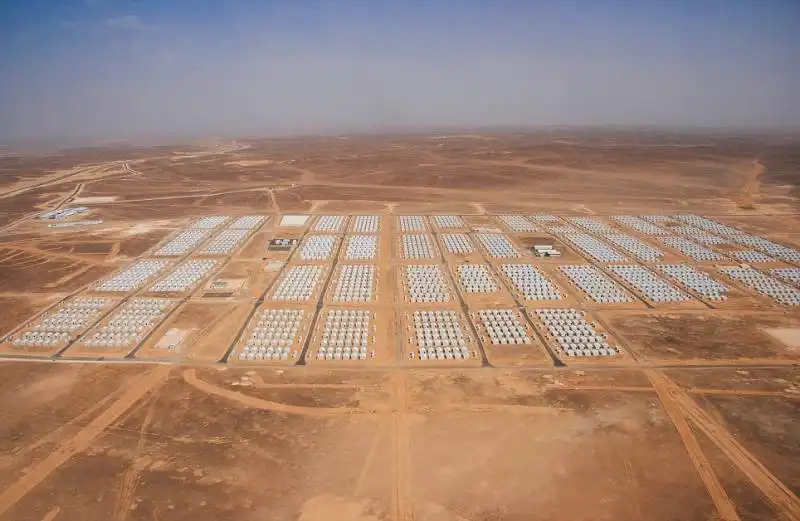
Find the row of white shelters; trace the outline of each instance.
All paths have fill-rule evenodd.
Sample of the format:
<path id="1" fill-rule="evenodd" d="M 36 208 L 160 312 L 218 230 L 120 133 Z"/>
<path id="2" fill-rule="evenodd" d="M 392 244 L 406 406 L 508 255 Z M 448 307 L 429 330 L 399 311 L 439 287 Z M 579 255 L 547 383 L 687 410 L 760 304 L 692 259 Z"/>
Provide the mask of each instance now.
<path id="1" fill-rule="evenodd" d="M 490 273 L 487 265 L 483 264 L 459 264 L 457 270 L 461 284 L 467 293 L 490 293 L 498 291 L 498 287 Z"/>
<path id="2" fill-rule="evenodd" d="M 327 260 L 332 256 L 335 243 L 337 239 L 335 235 L 308 235 L 303 241 L 300 248 L 300 259 L 306 261 L 312 260 L 314 261 Z"/>
<path id="3" fill-rule="evenodd" d="M 668 231 L 638 216 L 624 215 L 616 215 L 611 218 L 621 225 L 648 236 L 663 236 L 671 234 Z"/>
<path id="4" fill-rule="evenodd" d="M 641 215 L 640 218 L 658 225 L 662 226 L 666 226 L 677 222 L 670 216 L 659 214 L 651 214 L 649 215 Z"/>
<path id="5" fill-rule="evenodd" d="M 87 347 L 107 348 L 134 348 L 148 332 L 163 320 L 167 311 L 174 303 L 168 299 L 148 298 L 133 299 L 122 305 L 106 323 L 94 329 L 83 342 Z"/>
<path id="6" fill-rule="evenodd" d="M 800 251 L 794 248 L 776 243 L 762 237 L 742 233 L 731 237 L 731 240 L 739 244 L 754 248 L 765 253 L 770 256 L 787 262 L 796 263 L 800 263 Z"/>
<path id="7" fill-rule="evenodd" d="M 90 326 L 92 322 L 99 318 L 115 301 L 111 299 L 92 297 L 78 297 L 61 304 L 53 312 L 47 313 L 36 322 L 14 337 L 12 343 L 17 346 L 30 347 L 47 347 L 65 345 L 73 340 L 78 333 Z"/>
<path id="8" fill-rule="evenodd" d="M 226 215 L 221 215 L 219 216 L 209 216 L 200 218 L 193 223 L 191 227 L 195 228 L 204 229 L 212 229 L 216 228 L 220 226 L 231 218 L 230 216 Z"/>
<path id="9" fill-rule="evenodd" d="M 368 302 L 373 300 L 376 275 L 376 269 L 374 264 L 347 264 L 341 266 L 337 280 L 335 281 L 334 290 L 332 297 L 333 302 L 338 303 L 353 303 Z"/>
<path id="10" fill-rule="evenodd" d="M 196 228 L 182 231 L 169 241 L 154 251 L 153 256 L 166 256 L 168 257 L 181 256 L 193 250 L 211 234 L 211 229 L 203 228 Z"/>
<path id="11" fill-rule="evenodd" d="M 144 259 L 135 262 L 119 272 L 96 285 L 94 289 L 100 292 L 128 292 L 133 291 L 143 286 L 165 268 L 169 265 L 169 261 L 161 259 Z"/>
<path id="12" fill-rule="evenodd" d="M 704 230 L 701 230 L 689 225 L 673 226 L 669 229 L 673 232 L 686 237 L 698 243 L 706 245 L 713 245 L 730 244 L 730 240 L 726 238 L 716 235 Z"/>
<path id="13" fill-rule="evenodd" d="M 800 285 L 800 268 L 796 267 L 790 267 L 788 268 L 779 268 L 768 270 L 768 272 L 772 275 L 788 282 L 794 283 L 796 285 Z"/>
<path id="14" fill-rule="evenodd" d="M 550 214 L 534 214 L 527 217 L 535 223 L 537 223 L 549 226 L 564 222 L 558 216 Z"/>
<path id="15" fill-rule="evenodd" d="M 677 215 L 673 216 L 673 219 L 686 223 L 696 228 L 702 229 L 712 233 L 712 234 L 724 236 L 734 236 L 743 232 L 733 227 L 719 223 L 710 219 L 700 216 L 690 214 L 688 215 Z"/>
<path id="16" fill-rule="evenodd" d="M 451 310 L 437 310 L 435 311 L 417 311 L 413 312 L 414 334 L 414 339 L 417 346 L 417 355 L 420 360 L 440 360 L 469 359 L 471 355 L 468 346 L 467 337 L 462 328 L 462 321 L 458 312 Z"/>
<path id="17" fill-rule="evenodd" d="M 578 234 L 585 234 L 585 232 L 573 225 L 564 223 L 555 223 L 547 228 L 549 232 L 557 235 Z"/>
<path id="18" fill-rule="evenodd" d="M 703 298 L 714 301 L 721 301 L 727 298 L 726 294 L 730 288 L 726 285 L 715 280 L 707 274 L 698 270 L 693 266 L 689 264 L 665 264 L 656 266 L 659 270 L 671 278 L 677 281 L 686 287 L 692 290 Z"/>
<path id="19" fill-rule="evenodd" d="M 282 301 L 307 301 L 313 296 L 317 289 L 322 283 L 322 276 L 325 271 L 325 267 L 321 265 L 297 265 L 290 268 L 285 274 L 275 290 L 272 297 L 273 300 Z"/>
<path id="20" fill-rule="evenodd" d="M 337 233 L 342 230 L 346 219 L 344 215 L 324 215 L 318 217 L 314 226 L 314 231 L 320 233 Z"/>
<path id="21" fill-rule="evenodd" d="M 473 246 L 467 234 L 459 233 L 445 233 L 440 235 L 444 247 L 448 253 L 455 254 L 468 254 L 473 252 Z"/>
<path id="22" fill-rule="evenodd" d="M 434 257 L 433 246 L 430 237 L 426 234 L 405 234 L 400 237 L 401 245 L 401 254 L 404 259 L 430 259 Z"/>
<path id="23" fill-rule="evenodd" d="M 403 215 L 398 217 L 399 226 L 401 231 L 406 232 L 414 232 L 425 231 L 425 222 L 424 217 L 420 216 Z"/>
<path id="24" fill-rule="evenodd" d="M 568 357 L 595 357 L 614 356 L 618 354 L 618 348 L 610 344 L 604 334 L 598 332 L 593 324 L 587 320 L 584 312 L 576 309 L 558 308 L 538 309 L 534 311 L 534 317 L 543 327 L 546 338 L 557 345 L 560 353 Z"/>
<path id="25" fill-rule="evenodd" d="M 283 308 L 279 309 L 268 308 L 261 311 L 250 330 L 249 336 L 239 354 L 239 360 L 287 360 L 301 341 L 298 334 L 306 314 L 303 309 Z"/>
<path id="26" fill-rule="evenodd" d="M 759 251 L 751 250 L 741 250 L 737 251 L 729 251 L 728 254 L 732 257 L 744 263 L 767 263 L 774 262 L 774 259 Z"/>
<path id="27" fill-rule="evenodd" d="M 467 227 L 464 221 L 460 216 L 454 215 L 438 215 L 433 217 L 436 224 L 439 228 L 446 229 L 454 229 Z"/>
<path id="28" fill-rule="evenodd" d="M 608 234 L 604 238 L 621 249 L 641 260 L 647 262 L 652 262 L 660 260 L 664 255 L 663 251 L 629 235 L 621 234 Z"/>
<path id="29" fill-rule="evenodd" d="M 347 237 L 347 244 L 345 250 L 345 260 L 374 260 L 377 256 L 377 252 L 379 236 L 375 235 L 351 235 Z"/>
<path id="30" fill-rule="evenodd" d="M 606 223 L 599 219 L 591 217 L 571 217 L 566 219 L 573 224 L 580 226 L 593 233 L 603 235 L 613 233 L 616 231 Z"/>
<path id="31" fill-rule="evenodd" d="M 732 278 L 740 282 L 760 294 L 773 298 L 777 303 L 785 305 L 794 306 L 800 305 L 800 290 L 770 277 L 753 268 L 745 267 L 723 267 L 719 271 Z"/>
<path id="32" fill-rule="evenodd" d="M 512 283 L 524 300 L 546 301 L 559 300 L 563 298 L 561 291 L 549 280 L 545 277 L 539 269 L 530 264 L 502 264 L 502 271 Z"/>
<path id="33" fill-rule="evenodd" d="M 520 320 L 517 312 L 512 309 L 484 309 L 477 312 L 491 344 L 494 345 L 507 345 L 530 344 L 532 343 L 529 333 Z"/>
<path id="34" fill-rule="evenodd" d="M 446 302 L 450 301 L 450 294 L 447 282 L 444 274 L 439 265 L 407 265 L 405 268 L 407 294 L 409 301 L 423 303 Z"/>
<path id="35" fill-rule="evenodd" d="M 241 229 L 252 230 L 256 228 L 262 224 L 266 219 L 266 217 L 262 215 L 248 215 L 239 217 L 232 223 L 227 227 L 230 229 Z"/>
<path id="36" fill-rule="evenodd" d="M 638 265 L 613 265 L 608 267 L 612 272 L 629 285 L 637 290 L 653 303 L 659 303 L 678 302 L 690 300 L 690 297 L 665 280 L 657 276 L 642 266 Z"/>
<path id="37" fill-rule="evenodd" d="M 198 253 L 202 255 L 219 256 L 228 255 L 244 243 L 250 234 L 250 230 L 246 229 L 226 229 L 219 232 L 216 236 L 206 243 Z"/>
<path id="38" fill-rule="evenodd" d="M 366 360 L 368 356 L 368 348 L 374 342 L 375 332 L 374 319 L 376 315 L 372 311 L 360 309 L 335 309 L 327 312 L 318 352 L 316 358 L 320 360 Z"/>
<path id="39" fill-rule="evenodd" d="M 483 248 L 492 258 L 516 258 L 522 256 L 519 252 L 504 234 L 479 233 L 475 235 Z"/>
<path id="40" fill-rule="evenodd" d="M 42 213 L 37 217 L 44 220 L 63 220 L 73 216 L 89 212 L 89 208 L 85 207 L 67 207 Z"/>
<path id="41" fill-rule="evenodd" d="M 724 257 L 720 254 L 708 248 L 693 242 L 683 237 L 664 237 L 659 239 L 667 246 L 697 261 L 713 261 L 722 260 Z"/>
<path id="42" fill-rule="evenodd" d="M 174 269 L 170 274 L 154 283 L 151 287 L 151 291 L 156 292 L 184 292 L 194 287 L 209 275 L 211 271 L 217 264 L 217 260 L 203 259 L 190 259 L 183 262 Z"/>
<path id="43" fill-rule="evenodd" d="M 358 215 L 353 218 L 351 229 L 352 233 L 379 233 L 381 226 L 381 216 L 377 215 Z"/>
<path id="44" fill-rule="evenodd" d="M 500 215 L 499 218 L 508 228 L 515 232 L 524 233 L 534 232 L 539 229 L 530 221 L 521 215 Z"/>
<path id="45" fill-rule="evenodd" d="M 600 263 L 621 262 L 625 262 L 629 259 L 623 255 L 619 253 L 609 246 L 601 241 L 588 234 L 582 233 L 567 233 L 564 236 L 572 245 L 595 261 Z"/>
<path id="46" fill-rule="evenodd" d="M 596 267 L 589 265 L 560 265 L 559 270 L 583 292 L 592 300 L 599 303 L 625 303 L 633 301 L 629 294 L 618 284 L 611 279 Z"/>

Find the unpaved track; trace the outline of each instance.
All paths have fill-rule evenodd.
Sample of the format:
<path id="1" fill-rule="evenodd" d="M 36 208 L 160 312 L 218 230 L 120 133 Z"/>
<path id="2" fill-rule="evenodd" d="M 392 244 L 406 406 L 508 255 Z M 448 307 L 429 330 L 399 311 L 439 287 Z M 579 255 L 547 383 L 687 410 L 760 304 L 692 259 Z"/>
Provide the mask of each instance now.
<path id="1" fill-rule="evenodd" d="M 81 453 L 88 448 L 90 444 L 130 408 L 152 389 L 164 381 L 168 377 L 171 367 L 163 365 L 154 368 L 143 375 L 130 380 L 127 390 L 109 407 L 83 428 L 73 437 L 65 442 L 46 458 L 31 468 L 16 482 L 0 493 L 0 519 L 35 487 L 74 455 Z"/>
<path id="2" fill-rule="evenodd" d="M 800 394 L 793 394 L 788 392 L 780 391 L 753 390 L 741 389 L 736 390 L 726 389 L 716 389 L 692 388 L 687 390 L 690 394 L 707 395 L 738 396 L 773 396 L 791 399 L 795 399 L 800 400 Z"/>
<path id="3" fill-rule="evenodd" d="M 86 173 L 87 170 L 101 167 L 102 165 L 96 165 L 85 167 L 70 171 L 60 176 L 56 176 L 38 183 L 10 190 L 0 193 L 0 198 L 5 198 L 27 192 L 34 189 L 43 187 L 52 184 L 61 182 L 71 177 Z"/>
<path id="4" fill-rule="evenodd" d="M 93 269 L 93 265 L 86 265 L 52 282 L 48 283 L 43 286 L 46 288 L 55 288 L 63 285 L 76 278 Z"/>
<path id="5" fill-rule="evenodd" d="M 361 414 L 370 412 L 365 410 L 344 407 L 324 408 L 295 406 L 266 400 L 247 395 L 211 384 L 198 378 L 194 369 L 189 369 L 183 372 L 184 381 L 193 387 L 201 391 L 236 402 L 247 407 L 278 412 L 318 417 L 325 417 L 333 415 Z"/>
<path id="6" fill-rule="evenodd" d="M 11 222 L 0 228 L 0 233 L 5 232 L 23 223 L 32 219 L 41 213 L 45 213 L 41 210 L 37 210 Z M 50 208 L 51 211 L 59 209 L 68 202 L 72 200 L 84 187 L 84 183 L 78 183 L 73 191 L 58 201 L 54 206 Z"/>
<path id="7" fill-rule="evenodd" d="M 77 196 L 80 191 L 84 188 L 84 183 L 78 183 L 71 193 L 64 197 L 52 210 L 57 210 L 69 202 Z"/>
<path id="8" fill-rule="evenodd" d="M 655 389 L 651 387 L 637 386 L 593 386 L 567 385 L 552 384 L 544 386 L 546 389 L 551 390 L 582 391 L 599 391 L 606 392 L 610 391 L 629 392 L 655 392 Z"/>
<path id="9" fill-rule="evenodd" d="M 794 393 L 782 391 L 755 390 L 745 389 L 724 389 L 702 388 L 690 388 L 686 390 L 689 394 L 704 395 L 739 396 L 772 396 L 800 400 L 800 393 Z M 607 392 L 611 391 L 626 392 L 636 392 L 651 393 L 656 392 L 656 388 L 643 386 L 592 386 L 551 384 L 544 387 L 550 390 L 573 391 L 592 391 Z"/>
<path id="10" fill-rule="evenodd" d="M 42 249 L 36 247 L 24 246 L 13 243 L 8 243 L 3 245 L 2 250 L 15 250 L 21 252 L 43 257 L 52 258 L 64 259 L 87 264 L 98 266 L 106 265 L 107 255 L 103 253 L 92 253 L 76 254 L 53 251 Z"/>
<path id="11" fill-rule="evenodd" d="M 144 455 L 144 451 L 146 440 L 145 436 L 154 416 L 157 402 L 158 388 L 153 391 L 146 415 L 139 430 L 139 435 L 136 450 L 136 457 L 132 462 L 130 466 L 123 474 L 119 493 L 117 497 L 114 512 L 114 517 L 115 521 L 125 521 L 135 500 L 135 492 L 138 486 L 142 470 L 150 464 L 150 458 Z"/>
<path id="12" fill-rule="evenodd" d="M 279 383 L 265 383 L 259 374 L 257 373 L 250 377 L 255 388 L 276 389 L 312 389 L 316 390 L 329 389 L 341 389 L 358 390 L 358 386 L 353 384 L 334 384 L 306 383 L 295 382 Z"/>
<path id="13" fill-rule="evenodd" d="M 760 161 L 760 159 L 755 159 L 745 171 L 733 169 L 744 175 L 744 183 L 740 191 L 734 199 L 738 199 L 740 207 L 752 206 L 758 200 L 760 192 L 760 178 L 766 170 L 765 166 Z"/>
<path id="14" fill-rule="evenodd" d="M 385 431 L 388 425 L 384 418 L 379 417 L 369 450 L 368 450 L 360 472 L 354 486 L 352 495 L 355 497 L 360 497 L 370 471 L 372 467 Z"/>
<path id="15" fill-rule="evenodd" d="M 251 187 L 211 192 L 197 192 L 175 195 L 158 196 L 124 199 L 111 201 L 95 202 L 94 205 L 116 205 L 140 202 L 145 202 L 169 200 L 180 199 L 190 199 L 216 197 L 224 195 L 239 193 L 263 191 L 268 188 L 259 185 Z"/>
<path id="16" fill-rule="evenodd" d="M 648 375 L 659 390 L 659 396 L 663 393 L 681 408 L 688 418 L 692 420 L 700 430 L 724 452 L 728 457 L 764 494 L 765 498 L 784 519 L 792 521 L 800 521 L 800 499 L 762 464 L 758 459 L 736 440 L 731 433 L 719 425 L 714 419 L 675 384 L 659 373 L 652 371 L 647 371 Z"/>
<path id="17" fill-rule="evenodd" d="M 67 428 L 81 424 L 86 419 L 120 395 L 124 390 L 124 386 L 104 397 L 72 419 L 63 423 L 59 423 L 50 431 L 44 436 L 29 445 L 25 446 L 14 452 L 0 457 L 0 472 L 7 468 L 17 460 L 35 450 L 41 446 L 53 442 L 61 437 Z"/>
<path id="18" fill-rule="evenodd" d="M 490 404 L 468 403 L 457 403 L 453 402 L 441 407 L 433 406 L 425 407 L 430 411 L 451 411 L 481 413 L 490 412 L 499 412 L 518 415 L 548 415 L 552 416 L 564 413 L 569 413 L 576 412 L 572 409 L 547 406 L 536 406 L 509 404 Z"/>
<path id="19" fill-rule="evenodd" d="M 317 176 L 315 172 L 311 170 L 293 165 L 289 164 L 283 164 L 282 167 L 288 170 L 292 170 L 301 174 L 301 179 L 299 180 L 299 184 L 307 185 L 316 183 Z"/>
<path id="20" fill-rule="evenodd" d="M 60 507 L 55 507 L 48 512 L 42 520 L 43 521 L 53 521 L 60 512 Z"/>
<path id="21" fill-rule="evenodd" d="M 656 391 L 666 411 L 676 428 L 680 436 L 692 462 L 697 470 L 711 497 L 720 516 L 723 521 L 739 521 L 740 519 L 733 502 L 728 495 L 713 470 L 710 463 L 703 452 L 684 415 L 679 404 L 669 391 L 666 377 L 657 371 L 647 370 L 645 372 Z"/>
<path id="22" fill-rule="evenodd" d="M 414 513 L 410 498 L 411 468 L 408 427 L 406 419 L 408 374 L 404 371 L 397 371 L 393 375 L 391 385 L 392 420 L 391 425 L 391 445 L 394 456 L 392 467 L 392 480 L 395 485 L 392 495 L 392 509 L 395 521 L 410 521 L 414 519 Z"/>
<path id="23" fill-rule="evenodd" d="M 276 226 L 279 221 L 281 210 L 279 204 L 273 190 L 268 188 L 266 190 L 270 197 L 273 207 L 273 213 L 276 219 Z"/>

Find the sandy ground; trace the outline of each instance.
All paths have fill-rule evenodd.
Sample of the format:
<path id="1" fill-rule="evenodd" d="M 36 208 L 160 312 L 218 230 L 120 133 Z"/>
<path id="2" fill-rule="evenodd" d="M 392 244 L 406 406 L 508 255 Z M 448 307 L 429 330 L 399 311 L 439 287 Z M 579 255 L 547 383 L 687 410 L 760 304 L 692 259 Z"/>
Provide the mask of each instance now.
<path id="1" fill-rule="evenodd" d="M 741 382 L 741 370 L 667 372 L 632 370 L 547 371 L 471 370 L 332 373 L 328 370 L 200 369 L 164 366 L 47 364 L 1 364 L 4 403 L 21 403 L 5 411 L 0 515 L 15 520 L 102 518 L 216 519 L 233 516 L 240 519 L 376 520 L 383 519 L 626 519 L 714 519 L 716 510 L 729 508 L 743 519 L 767 519 L 794 508 L 796 497 L 779 483 L 796 490 L 799 475 L 784 451 L 796 452 L 791 424 L 797 405 L 797 374 L 783 371 Z"/>
<path id="2" fill-rule="evenodd" d="M 657 305 L 618 278 L 634 300 L 624 305 L 597 305 L 559 273 L 560 264 L 595 264 L 561 234 L 570 217 L 587 216 L 663 251 L 665 264 L 693 262 L 655 238 L 617 224 L 612 215 L 697 213 L 786 245 L 800 245 L 796 140 L 791 139 L 565 132 L 523 135 L 392 136 L 356 139 L 256 140 L 175 147 L 94 149 L 13 159 L 13 176 L 0 182 L 0 332 L 36 325 L 37 314 L 72 296 L 87 294 L 92 282 L 120 270 L 203 215 L 263 215 L 270 218 L 190 291 L 172 295 L 173 305 L 134 349 L 98 352 L 80 342 L 39 352 L 14 349 L 5 337 L 0 350 L 0 521 L 140 520 L 457 521 L 532 520 L 800 520 L 797 419 L 800 396 L 799 313 L 733 282 L 726 303 L 710 302 L 677 283 L 693 300 L 679 305 Z M 331 257 L 321 261 L 301 261 L 295 249 L 283 252 L 266 249 L 270 239 L 314 235 L 315 218 L 296 228 L 279 227 L 283 213 L 381 215 L 377 258 L 352 262 L 343 255 L 355 221 L 344 222 Z M 567 360 L 528 317 L 538 308 L 556 306 L 583 309 L 622 351 L 610 360 Z M 257 314 L 269 307 L 301 307 L 308 312 L 295 343 L 297 357 L 284 361 L 239 361 L 237 356 Z M 412 358 L 413 310 L 456 310 L 475 356 L 471 360 L 423 362 Z M 374 312 L 373 356 L 363 362 L 314 360 L 327 311 L 347 308 Z M 422 260 L 402 259 L 397 215 L 461 215 L 467 226 L 447 230 L 425 219 L 435 256 Z M 445 304 L 410 303 L 405 290 L 406 264 L 436 264 L 444 273 L 451 299 Z M 333 303 L 332 292 L 343 264 L 373 263 L 377 271 L 373 301 L 357 304 Z M 492 308 L 515 309 L 532 340 L 527 346 L 491 346 L 476 312 Z M 532 264 L 562 291 L 563 300 L 526 302 L 501 271 L 506 263 Z M 273 301 L 274 291 L 292 265 L 323 264 L 326 270 L 311 300 L 294 303 Z M 83 203 L 103 225 L 94 229 L 50 229 L 36 218 L 38 212 Z M 466 294 L 458 279 L 458 264 L 484 264 L 499 287 L 493 294 Z M 483 250 L 473 234 L 484 229 L 506 234 L 521 257 L 498 260 Z M 516 232 L 496 218 L 500 214 L 554 214 L 565 217 L 554 224 L 536 221 L 537 231 Z M 443 248 L 442 233 L 468 233 L 474 251 L 455 255 Z M 558 259 L 536 258 L 529 249 L 543 241 L 563 251 Z M 699 261 L 695 267 L 721 280 L 719 267 L 736 263 Z M 87 335 L 114 315 L 113 306 L 77 335 Z M 119 303 L 147 295 L 147 287 L 115 296 Z M 753 266 L 762 269 L 798 265 L 777 261 Z M 171 261 L 200 258 L 199 247 Z M 711 245 L 724 256 L 740 246 Z M 665 141 L 701 146 L 657 146 Z"/>

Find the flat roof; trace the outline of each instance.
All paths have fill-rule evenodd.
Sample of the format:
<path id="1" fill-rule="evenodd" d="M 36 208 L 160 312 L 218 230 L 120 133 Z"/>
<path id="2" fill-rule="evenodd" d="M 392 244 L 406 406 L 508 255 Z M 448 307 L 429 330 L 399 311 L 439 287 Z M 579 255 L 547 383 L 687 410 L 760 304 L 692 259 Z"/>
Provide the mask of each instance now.
<path id="1" fill-rule="evenodd" d="M 307 222 L 310 217 L 309 215 L 299 214 L 287 214 L 282 217 L 280 224 L 280 226 L 287 227 L 296 227 L 303 226 Z"/>

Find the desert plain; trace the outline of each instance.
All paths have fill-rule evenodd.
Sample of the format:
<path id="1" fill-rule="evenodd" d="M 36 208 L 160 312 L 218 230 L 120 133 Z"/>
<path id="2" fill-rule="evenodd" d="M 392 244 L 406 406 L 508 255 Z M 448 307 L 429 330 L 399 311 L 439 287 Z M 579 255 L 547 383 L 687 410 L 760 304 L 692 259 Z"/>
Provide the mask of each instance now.
<path id="1" fill-rule="evenodd" d="M 538 131 L 216 140 L 182 144 L 114 144 L 65 150 L 6 150 L 0 163 L 0 521 L 144 520 L 453 521 L 536 520 L 601 521 L 800 520 L 800 307 L 791 304 L 800 291 L 800 137 L 781 134 L 740 135 L 647 130 L 553 129 Z M 614 351 L 571 354 L 539 317 L 547 310 L 575 309 Z M 422 313 L 450 312 L 465 348 L 458 353 L 421 349 L 415 317 Z M 364 312 L 364 349 L 349 359 L 323 351 L 336 312 Z M 297 310 L 299 318 L 279 357 L 248 349 L 259 345 L 259 321 L 271 310 Z M 20 341 L 65 307 L 84 298 L 101 304 L 56 342 Z M 509 309 L 526 341 L 495 344 L 480 312 Z M 109 330 L 146 300 L 160 309 L 130 332 L 127 342 L 111 343 Z M 665 273 L 663 265 L 681 265 L 723 286 L 724 300 Z M 570 276 L 564 266 L 582 266 L 622 298 L 608 302 Z M 559 298 L 539 298 L 508 273 L 520 266 Z M 367 269 L 364 300 L 348 300 L 346 269 Z M 468 291 L 463 267 L 479 267 L 489 291 Z M 41 219 L 41 213 L 75 207 L 87 210 L 63 220 Z M 534 245 L 552 245 L 560 256 L 537 256 Z M 414 289 L 443 296 L 430 301 L 413 298 Z M 435 274 L 415 287 L 413 269 Z M 155 271 L 125 272 L 143 261 Z M 295 274 L 308 284 L 292 294 Z M 627 279 L 622 265 L 646 279 Z M 767 281 L 761 287 L 736 273 Z"/>

